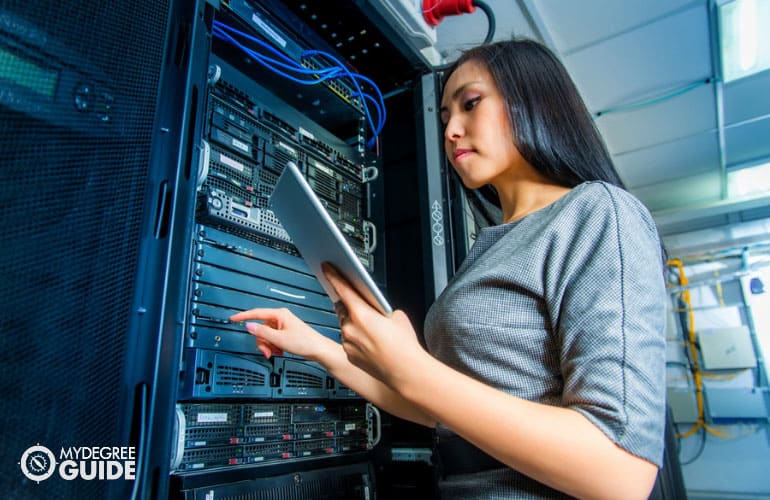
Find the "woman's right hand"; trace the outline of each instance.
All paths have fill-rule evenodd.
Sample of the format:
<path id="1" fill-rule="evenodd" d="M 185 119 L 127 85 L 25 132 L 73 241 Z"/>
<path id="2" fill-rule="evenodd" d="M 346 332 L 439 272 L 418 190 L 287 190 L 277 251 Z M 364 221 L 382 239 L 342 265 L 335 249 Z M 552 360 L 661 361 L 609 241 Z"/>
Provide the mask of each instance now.
<path id="1" fill-rule="evenodd" d="M 257 347 L 268 359 L 273 355 L 282 355 L 284 351 L 312 360 L 318 357 L 325 341 L 332 342 L 312 328 L 286 308 L 274 309 L 257 308 L 235 314 L 229 318 L 232 323 L 245 322 L 245 329 L 257 338 Z"/>

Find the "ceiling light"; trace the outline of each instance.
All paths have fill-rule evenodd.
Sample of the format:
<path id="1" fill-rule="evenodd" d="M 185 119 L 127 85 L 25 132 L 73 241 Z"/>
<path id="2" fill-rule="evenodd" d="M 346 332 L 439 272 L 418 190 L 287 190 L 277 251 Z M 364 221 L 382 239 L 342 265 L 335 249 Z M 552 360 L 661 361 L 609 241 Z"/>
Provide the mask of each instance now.
<path id="1" fill-rule="evenodd" d="M 734 0 L 719 4 L 719 15 L 721 39 L 720 41 L 723 79 L 727 82 L 766 70 L 770 67 L 770 30 L 760 28 L 770 26 L 770 0 Z"/>
<path id="2" fill-rule="evenodd" d="M 770 193 L 770 162 L 758 165 L 728 172 L 728 199 L 754 197 Z"/>

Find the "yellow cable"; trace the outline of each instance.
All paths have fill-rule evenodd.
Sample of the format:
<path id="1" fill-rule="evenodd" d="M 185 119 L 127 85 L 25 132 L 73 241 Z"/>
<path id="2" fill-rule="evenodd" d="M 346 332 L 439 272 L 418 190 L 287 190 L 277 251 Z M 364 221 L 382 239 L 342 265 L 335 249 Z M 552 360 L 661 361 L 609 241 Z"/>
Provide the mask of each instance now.
<path id="1" fill-rule="evenodd" d="M 719 272 L 717 268 L 714 271 L 714 275 L 717 279 L 716 284 L 716 289 L 719 301 L 720 308 L 721 307 L 726 307 L 726 305 L 724 301 L 723 292 L 721 281 L 718 280 L 719 276 Z"/>
<path id="2" fill-rule="evenodd" d="M 697 348 L 694 317 L 694 313 L 691 302 L 690 291 L 685 288 L 681 293 L 681 297 L 685 304 L 688 317 L 688 333 L 687 344 L 690 351 L 693 368 L 693 375 L 696 391 L 696 397 L 698 416 L 697 422 L 687 431 L 678 435 L 677 438 L 685 438 L 694 435 L 698 430 L 702 428 L 711 434 L 718 437 L 725 438 L 730 438 L 731 436 L 716 429 L 711 427 L 705 423 L 702 374 L 699 366 Z M 686 287 L 689 283 L 684 271 L 684 265 L 680 259 L 671 259 L 666 264 L 677 268 L 679 272 L 679 286 Z"/>

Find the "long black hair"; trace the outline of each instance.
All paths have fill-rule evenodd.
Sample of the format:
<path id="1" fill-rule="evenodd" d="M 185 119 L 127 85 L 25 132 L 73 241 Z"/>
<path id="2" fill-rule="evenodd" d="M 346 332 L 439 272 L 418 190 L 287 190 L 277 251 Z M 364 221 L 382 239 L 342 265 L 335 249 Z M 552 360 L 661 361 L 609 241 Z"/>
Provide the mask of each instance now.
<path id="1" fill-rule="evenodd" d="M 573 187 L 585 181 L 600 180 L 624 188 L 607 149 L 574 83 L 563 65 L 548 48 L 532 40 L 516 39 L 477 46 L 463 53 L 445 73 L 444 84 L 452 73 L 462 64 L 471 60 L 480 63 L 488 70 L 507 104 L 507 112 L 515 146 L 523 157 L 543 176 L 563 186 Z M 490 185 L 477 191 L 487 200 L 499 208 L 499 199 Z"/>

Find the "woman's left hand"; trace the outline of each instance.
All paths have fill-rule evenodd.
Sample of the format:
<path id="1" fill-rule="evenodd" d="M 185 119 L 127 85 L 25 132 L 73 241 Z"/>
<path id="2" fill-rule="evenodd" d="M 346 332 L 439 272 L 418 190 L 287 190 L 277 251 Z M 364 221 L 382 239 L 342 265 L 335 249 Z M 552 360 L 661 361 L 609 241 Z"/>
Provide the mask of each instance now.
<path id="1" fill-rule="evenodd" d="M 340 318 L 343 348 L 351 363 L 367 372 L 398 392 L 400 383 L 408 381 L 420 359 L 429 355 L 419 343 L 414 329 L 409 319 L 404 312 L 397 310 L 388 316 L 382 314 L 363 299 L 360 295 L 332 266 L 325 263 L 323 267 L 325 275 L 340 298 L 341 304 L 335 304 Z"/>

